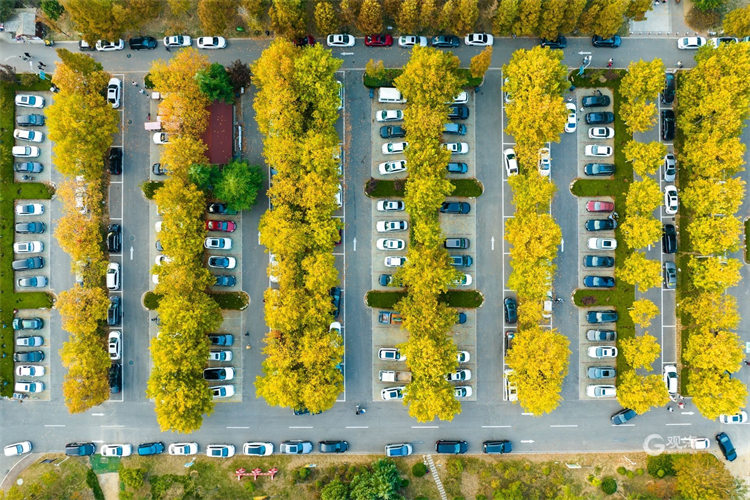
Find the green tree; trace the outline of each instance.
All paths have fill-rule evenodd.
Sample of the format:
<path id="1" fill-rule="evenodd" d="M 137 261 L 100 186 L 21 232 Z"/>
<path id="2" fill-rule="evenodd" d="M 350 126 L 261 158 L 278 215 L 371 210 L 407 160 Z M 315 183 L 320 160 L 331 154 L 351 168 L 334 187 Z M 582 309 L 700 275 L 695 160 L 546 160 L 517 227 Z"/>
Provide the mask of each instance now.
<path id="1" fill-rule="evenodd" d="M 673 462 L 675 473 L 675 490 L 682 498 L 698 498 L 727 500 L 744 496 L 744 491 L 738 491 L 743 489 L 723 463 L 710 453 L 690 453 L 675 455 Z"/>
<path id="2" fill-rule="evenodd" d="M 496 35 L 509 35 L 512 33 L 512 29 L 517 18 L 519 10 L 519 0 L 500 0 L 500 2 L 493 18 L 493 33 Z"/>
<path id="3" fill-rule="evenodd" d="M 272 4 L 269 10 L 269 17 L 274 30 L 284 36 L 291 38 L 303 35 L 306 30 L 306 4 L 305 0 L 272 0 Z"/>
<path id="4" fill-rule="evenodd" d="M 647 299 L 640 299 L 633 302 L 632 306 L 629 310 L 629 314 L 634 324 L 643 328 L 648 327 L 650 324 L 652 319 L 659 314 L 659 309 L 653 302 Z"/>
<path id="5" fill-rule="evenodd" d="M 642 414 L 654 407 L 662 406 L 668 403 L 669 399 L 669 395 L 666 387 L 660 375 L 639 376 L 634 370 L 628 370 L 618 375 L 617 394 L 617 400 L 623 407 L 633 409 L 637 414 Z"/>
<path id="6" fill-rule="evenodd" d="M 615 274 L 618 279 L 621 279 L 627 283 L 637 286 L 639 290 L 644 291 L 660 285 L 662 281 L 661 274 L 661 264 L 657 261 L 647 259 L 644 253 L 635 251 L 631 253 L 625 260 L 622 266 L 616 269 Z"/>
<path id="7" fill-rule="evenodd" d="M 479 14 L 478 0 L 458 0 L 457 9 L 457 17 L 454 26 L 454 33 L 459 36 L 464 36 L 473 31 L 478 20 Z"/>
<path id="8" fill-rule="evenodd" d="M 250 166 L 246 161 L 233 161 L 224 167 L 221 176 L 215 188 L 214 193 L 217 198 L 225 201 L 231 210 L 241 210 L 248 209 L 254 205 L 259 191 L 263 183 L 263 175 L 260 166 Z"/>
<path id="9" fill-rule="evenodd" d="M 361 471 L 353 477 L 350 486 L 349 498 L 352 500 L 369 500 L 373 499 L 392 500 L 401 500 L 404 498 L 397 492 L 400 488 L 401 480 L 398 469 L 393 461 L 389 459 L 380 459 L 373 464 L 371 470 L 367 469 Z"/>
<path id="10" fill-rule="evenodd" d="M 334 8 L 331 2 L 327 0 L 319 0 L 315 6 L 314 17 L 318 32 L 323 35 L 327 35 L 338 31 L 340 24 Z"/>
<path id="11" fill-rule="evenodd" d="M 481 77 L 484 78 L 485 73 L 490 67 L 493 49 L 492 46 L 488 46 L 479 53 L 471 58 L 470 65 L 470 70 L 473 78 L 477 78 Z"/>
<path id="12" fill-rule="evenodd" d="M 643 336 L 621 339 L 619 343 L 626 361 L 632 368 L 637 369 L 642 368 L 650 370 L 652 364 L 658 357 L 661 351 L 661 348 L 656 338 L 648 334 L 641 335 Z"/>
<path id="13" fill-rule="evenodd" d="M 632 162 L 635 173 L 641 177 L 654 174 L 662 164 L 667 151 L 665 145 L 659 142 L 642 143 L 637 141 L 632 140 L 627 142 L 623 149 L 623 153 L 628 161 Z"/>
<path id="14" fill-rule="evenodd" d="M 693 3 L 694 7 L 701 11 L 705 11 L 716 10 L 722 7 L 726 2 L 726 0 L 695 0 Z"/>
<path id="15" fill-rule="evenodd" d="M 542 0 L 526 0 L 521 2 L 520 1 L 518 21 L 514 27 L 515 34 L 522 36 L 534 36 L 537 32 L 542 12 Z"/>
<path id="16" fill-rule="evenodd" d="M 203 33 L 210 36 L 222 34 L 226 31 L 231 22 L 235 20 L 237 16 L 237 10 L 238 4 L 237 0 L 199 0 L 198 5 L 198 15 Z"/>
<path id="17" fill-rule="evenodd" d="M 58 20 L 64 11 L 63 6 L 56 0 L 42 0 L 40 6 L 41 10 L 43 11 L 46 16 L 53 20 Z"/>
<path id="18" fill-rule="evenodd" d="M 738 7 L 726 14 L 723 21 L 723 28 L 725 33 L 739 37 L 750 36 L 750 4 L 743 7 Z"/>
<path id="19" fill-rule="evenodd" d="M 379 0 L 363 0 L 362 4 L 360 8 L 357 23 L 357 27 L 361 32 L 370 34 L 382 32 L 383 24 L 383 13 L 382 6 Z"/>
<path id="20" fill-rule="evenodd" d="M 347 485 L 338 479 L 334 479 L 326 484 L 321 491 L 321 500 L 341 500 L 349 498 L 348 494 L 349 490 Z"/>
<path id="21" fill-rule="evenodd" d="M 222 172 L 217 166 L 208 164 L 194 164 L 189 167 L 188 173 L 188 177 L 190 181 L 203 191 L 208 192 L 217 184 L 221 177 Z"/>
<path id="22" fill-rule="evenodd" d="M 661 235 L 662 227 L 661 222 L 649 215 L 629 215 L 620 226 L 620 230 L 624 241 L 627 246 L 632 249 L 642 249 L 658 241 Z"/>
<path id="23" fill-rule="evenodd" d="M 564 18 L 569 2 L 568 0 L 547 0 L 544 4 L 543 10 L 537 31 L 540 37 L 553 40 L 557 38 L 561 32 L 560 29 L 564 21 Z"/>
<path id="24" fill-rule="evenodd" d="M 11 15 L 15 6 L 15 0 L 0 0 L 0 22 L 6 21 Z"/>
<path id="25" fill-rule="evenodd" d="M 413 33 L 417 32 L 419 25 L 419 0 L 404 0 L 401 5 L 396 21 L 400 31 L 404 33 Z"/>
<path id="26" fill-rule="evenodd" d="M 196 76 L 201 92 L 211 101 L 218 100 L 227 103 L 233 102 L 234 96 L 234 88 L 229 76 L 224 66 L 218 63 L 212 63 L 209 67 L 198 72 Z"/>
<path id="27" fill-rule="evenodd" d="M 143 486 L 146 471 L 141 468 L 133 468 L 121 467 L 119 471 L 119 475 L 120 479 L 126 487 L 137 490 Z"/>

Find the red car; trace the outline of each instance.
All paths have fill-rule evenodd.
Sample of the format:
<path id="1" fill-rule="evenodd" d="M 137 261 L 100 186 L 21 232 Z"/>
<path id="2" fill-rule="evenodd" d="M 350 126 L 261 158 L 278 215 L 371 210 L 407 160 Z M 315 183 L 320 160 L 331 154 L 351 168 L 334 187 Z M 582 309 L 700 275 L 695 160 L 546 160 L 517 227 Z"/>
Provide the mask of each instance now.
<path id="1" fill-rule="evenodd" d="M 214 231 L 231 232 L 235 231 L 236 227 L 235 222 L 231 221 L 207 220 L 206 223 L 206 229 L 210 231 Z"/>
<path id="2" fill-rule="evenodd" d="M 369 35 L 365 37 L 365 45 L 373 47 L 390 47 L 393 43 L 393 39 L 391 35 L 387 34 L 378 34 L 374 35 Z"/>
<path id="3" fill-rule="evenodd" d="M 294 43 L 297 47 L 312 46 L 316 44 L 315 38 L 309 35 L 307 35 L 300 38 L 297 38 L 294 42 Z"/>
<path id="4" fill-rule="evenodd" d="M 593 200 L 586 203 L 586 210 L 589 212 L 612 212 L 614 209 L 614 203 L 605 201 Z"/>

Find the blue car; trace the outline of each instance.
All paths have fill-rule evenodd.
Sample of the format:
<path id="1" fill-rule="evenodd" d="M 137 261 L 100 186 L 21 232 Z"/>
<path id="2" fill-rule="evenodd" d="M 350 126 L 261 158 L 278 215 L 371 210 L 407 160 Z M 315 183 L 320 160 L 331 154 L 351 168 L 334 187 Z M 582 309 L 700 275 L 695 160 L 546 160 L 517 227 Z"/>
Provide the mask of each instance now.
<path id="1" fill-rule="evenodd" d="M 630 409 L 624 409 L 616 413 L 611 416 L 611 420 L 614 425 L 620 425 L 625 423 L 636 416 L 638 415 L 634 410 Z"/>
<path id="2" fill-rule="evenodd" d="M 233 335 L 229 334 L 213 334 L 208 336 L 212 346 L 231 346 L 233 343 Z"/>
<path id="3" fill-rule="evenodd" d="M 589 311 L 587 314 L 587 322 L 592 324 L 603 323 L 616 322 L 618 319 L 618 313 L 614 310 L 607 310 L 603 311 Z"/>
<path id="4" fill-rule="evenodd" d="M 726 433 L 722 432 L 718 434 L 717 433 L 716 438 L 717 442 L 723 454 L 728 461 L 734 461 L 737 457 L 736 451 L 734 446 L 729 437 Z"/>
<path id="5" fill-rule="evenodd" d="M 583 281 L 585 286 L 591 288 L 611 288 L 615 286 L 615 279 L 611 277 L 603 276 L 585 276 Z"/>
<path id="6" fill-rule="evenodd" d="M 165 449 L 165 446 L 163 442 L 153 442 L 151 443 L 143 443 L 139 445 L 137 451 L 138 455 L 143 456 L 157 455 L 163 453 Z"/>

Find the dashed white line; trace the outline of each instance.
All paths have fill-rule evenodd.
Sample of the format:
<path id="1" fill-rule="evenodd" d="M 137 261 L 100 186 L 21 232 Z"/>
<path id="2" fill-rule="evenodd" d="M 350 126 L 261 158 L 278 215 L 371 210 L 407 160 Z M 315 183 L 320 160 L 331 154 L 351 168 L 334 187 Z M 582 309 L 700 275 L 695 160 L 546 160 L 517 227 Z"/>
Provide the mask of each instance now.
<path id="1" fill-rule="evenodd" d="M 368 426 L 347 426 L 344 428 L 349 429 L 367 429 L 370 427 Z"/>
<path id="2" fill-rule="evenodd" d="M 311 429 L 314 427 L 312 426 L 290 426 L 287 428 L 292 429 Z"/>
<path id="3" fill-rule="evenodd" d="M 693 424 L 691 423 L 667 423 L 664 425 L 669 426 L 689 426 Z"/>
<path id="4" fill-rule="evenodd" d="M 520 415 L 527 416 L 533 416 L 534 414 L 529 412 L 525 412 Z"/>
<path id="5" fill-rule="evenodd" d="M 62 424 L 44 424 L 44 427 L 66 427 L 66 425 Z"/>
<path id="6" fill-rule="evenodd" d="M 95 416 L 99 417 L 100 416 L 104 416 L 104 413 L 92 413 L 91 416 Z"/>
<path id="7" fill-rule="evenodd" d="M 247 426 L 227 426 L 226 429 L 248 429 L 251 427 Z"/>

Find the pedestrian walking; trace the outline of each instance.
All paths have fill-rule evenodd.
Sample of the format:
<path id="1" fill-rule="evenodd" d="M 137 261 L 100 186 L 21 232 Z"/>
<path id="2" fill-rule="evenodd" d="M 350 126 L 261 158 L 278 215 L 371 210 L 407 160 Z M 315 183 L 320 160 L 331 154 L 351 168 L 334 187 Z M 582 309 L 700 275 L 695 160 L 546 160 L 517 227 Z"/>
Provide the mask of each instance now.
<path id="1" fill-rule="evenodd" d="M 132 82 L 133 87 L 134 86 L 138 86 L 138 84 L 134 79 Z"/>
<path id="2" fill-rule="evenodd" d="M 165 44 L 165 48 L 167 52 L 170 52 L 170 50 L 169 46 L 166 46 Z"/>
<path id="3" fill-rule="evenodd" d="M 147 121 L 151 121 L 151 114 L 150 111 L 147 115 Z"/>
<path id="4" fill-rule="evenodd" d="M 685 406 L 684 402 L 680 402 L 679 401 L 678 406 L 680 409 L 684 409 Z"/>
<path id="5" fill-rule="evenodd" d="M 32 56 L 31 57 L 30 53 L 26 52 L 24 52 L 24 55 L 25 57 L 30 59 Z"/>
<path id="6" fill-rule="evenodd" d="M 683 63 L 681 61 L 677 61 L 676 65 L 678 69 L 681 69 L 683 67 Z"/>
<path id="7" fill-rule="evenodd" d="M 612 68 L 613 64 L 613 58 L 610 58 L 607 65 L 608 68 Z"/>
<path id="8" fill-rule="evenodd" d="M 668 406 L 667 408 L 669 412 L 673 412 L 674 410 L 672 406 Z"/>

